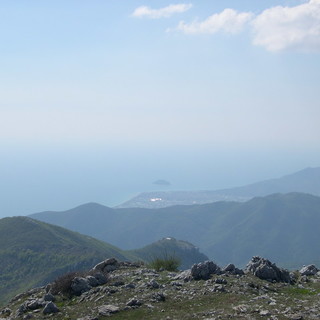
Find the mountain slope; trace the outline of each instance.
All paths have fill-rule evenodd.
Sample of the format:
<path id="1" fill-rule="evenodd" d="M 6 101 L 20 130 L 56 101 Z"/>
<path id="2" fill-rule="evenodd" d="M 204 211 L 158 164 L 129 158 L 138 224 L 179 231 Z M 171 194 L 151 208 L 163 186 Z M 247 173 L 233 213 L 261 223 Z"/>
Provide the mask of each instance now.
<path id="1" fill-rule="evenodd" d="M 239 187 L 218 190 L 210 191 L 172 191 L 148 192 L 142 193 L 118 206 L 120 208 L 129 208 L 133 207 L 150 208 L 160 208 L 175 205 L 182 205 L 201 204 L 219 201 L 245 201 L 258 196 L 264 196 L 276 193 L 285 193 L 296 192 L 307 193 L 320 196 L 320 167 L 315 168 L 307 168 L 298 172 L 275 179 L 267 180 Z"/>
<path id="2" fill-rule="evenodd" d="M 157 209 L 141 209 L 137 208 L 125 209 L 113 209 L 94 204 L 85 205 L 65 212 L 48 212 L 31 215 L 35 218 L 64 226 L 114 244 L 125 249 L 132 249 L 144 246 L 159 239 L 169 236 L 188 241 L 194 244 L 211 259 L 221 264 L 232 262 L 242 266 L 254 255 L 260 255 L 265 256 L 284 266 L 293 267 L 298 267 L 302 264 L 314 263 L 320 260 L 320 246 L 315 245 L 320 242 L 320 198 L 312 195 L 297 193 L 290 194 L 277 194 L 265 197 L 258 197 L 244 203 L 232 202 L 219 202 L 201 205 L 179 206 Z M 93 224 L 96 219 L 95 227 L 86 228 L 89 223 Z M 90 218 L 93 214 L 95 219 Z"/>
<path id="3" fill-rule="evenodd" d="M 126 260 L 132 257 L 131 253 L 126 253 L 117 248 L 87 236 L 82 235 L 56 226 L 51 225 L 25 217 L 16 217 L 0 219 L 0 302 L 5 301 L 14 294 L 22 290 L 43 284 L 53 279 L 58 275 L 68 271 L 87 268 L 108 257 L 116 257 L 121 260 Z"/>
<path id="4" fill-rule="evenodd" d="M 287 175 L 277 179 L 272 179 L 250 184 L 246 186 L 228 189 L 221 190 L 217 191 L 227 195 L 242 196 L 248 196 L 252 197 L 269 195 L 275 193 L 284 193 L 297 192 L 306 193 L 314 195 L 320 196 L 320 166 L 315 168 L 307 168 L 292 174 Z"/>
<path id="5" fill-rule="evenodd" d="M 233 261 L 237 264 L 243 265 L 243 261 L 249 256 L 258 255 L 269 257 L 288 268 L 293 268 L 306 263 L 318 263 L 320 260 L 320 248 L 316 245 L 320 240 L 320 236 L 318 231 L 320 226 L 320 198 L 311 195 L 295 193 L 285 194 L 286 195 L 276 194 L 265 197 L 255 198 L 248 202 L 241 205 L 232 215 L 234 223 L 230 224 L 229 228 L 224 228 L 224 233 L 217 239 L 205 248 L 208 252 L 222 262 L 227 263 L 226 254 L 227 251 L 229 261 Z"/>
<path id="6" fill-rule="evenodd" d="M 42 285 L 67 272 L 76 270 L 89 269 L 99 262 L 107 258 L 114 257 L 120 260 L 128 260 L 135 261 L 140 260 L 148 262 L 151 258 L 160 257 L 164 252 L 173 253 L 181 262 L 181 268 L 187 268 L 194 264 L 208 259 L 205 255 L 201 254 L 197 248 L 189 243 L 178 240 L 165 241 L 161 240 L 141 249 L 129 251 L 124 251 L 104 242 L 95 239 L 69 230 L 25 217 L 15 217 L 0 219 L 0 305 L 19 292 L 37 286 Z"/>

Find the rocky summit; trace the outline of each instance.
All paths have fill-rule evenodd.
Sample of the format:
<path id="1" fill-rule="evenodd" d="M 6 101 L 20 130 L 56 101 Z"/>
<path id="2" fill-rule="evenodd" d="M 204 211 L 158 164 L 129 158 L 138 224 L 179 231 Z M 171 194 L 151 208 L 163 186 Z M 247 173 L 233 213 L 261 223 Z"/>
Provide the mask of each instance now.
<path id="1" fill-rule="evenodd" d="M 274 320 L 289 319 L 293 320 L 312 319 L 320 319 L 320 272 L 315 265 L 304 266 L 298 271 L 292 272 L 279 268 L 273 263 L 266 259 L 259 257 L 253 257 L 244 270 L 238 269 L 232 264 L 222 267 L 210 261 L 193 265 L 191 269 L 180 272 L 170 272 L 165 270 L 158 272 L 140 263 L 120 262 L 112 258 L 101 262 L 87 272 L 65 274 L 46 286 L 30 290 L 15 297 L 5 308 L 0 311 L 0 320 L 31 319 L 100 320 L 109 318 L 116 319 L 205 319 L 209 320 L 220 319 L 267 319 Z"/>

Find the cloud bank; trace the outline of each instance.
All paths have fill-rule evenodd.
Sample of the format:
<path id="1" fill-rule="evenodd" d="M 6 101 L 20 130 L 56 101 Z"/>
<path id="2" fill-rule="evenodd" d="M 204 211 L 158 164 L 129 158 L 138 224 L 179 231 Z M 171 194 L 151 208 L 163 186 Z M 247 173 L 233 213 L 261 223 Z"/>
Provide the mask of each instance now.
<path id="1" fill-rule="evenodd" d="M 220 13 L 214 14 L 205 20 L 201 22 L 196 21 L 189 24 L 187 24 L 183 21 L 180 22 L 177 29 L 187 34 L 213 34 L 222 31 L 228 33 L 234 34 L 240 32 L 244 26 L 251 18 L 253 14 L 249 12 L 239 13 L 232 9 L 225 9 Z"/>
<path id="2" fill-rule="evenodd" d="M 320 52 L 320 0 L 310 0 L 307 2 L 296 6 L 290 7 L 278 6 L 267 9 L 256 15 L 251 12 L 238 12 L 232 9 L 225 9 L 220 13 L 216 13 L 201 21 L 196 21 L 189 23 L 181 21 L 175 29 L 186 34 L 214 34 L 218 32 L 222 32 L 232 34 L 236 34 L 242 31 L 246 25 L 250 28 L 252 36 L 252 43 L 257 46 L 262 46 L 267 50 L 272 52 L 287 51 L 314 52 Z M 168 29 L 169 32 L 174 29 Z"/>
<path id="3" fill-rule="evenodd" d="M 264 47 L 269 51 L 273 51 L 273 52 L 286 50 L 303 51 L 316 51 L 320 52 L 320 0 L 310 0 L 309 2 L 293 7 L 286 7 L 278 6 L 265 10 L 252 21 L 253 33 L 254 33 L 253 44 Z"/>
<path id="4" fill-rule="evenodd" d="M 192 4 L 172 4 L 168 6 L 163 8 L 157 9 L 153 9 L 149 7 L 145 6 L 142 6 L 135 9 L 132 15 L 133 17 L 142 18 L 146 17 L 147 18 L 151 19 L 168 18 L 172 16 L 173 14 L 186 12 L 188 10 L 192 7 Z"/>

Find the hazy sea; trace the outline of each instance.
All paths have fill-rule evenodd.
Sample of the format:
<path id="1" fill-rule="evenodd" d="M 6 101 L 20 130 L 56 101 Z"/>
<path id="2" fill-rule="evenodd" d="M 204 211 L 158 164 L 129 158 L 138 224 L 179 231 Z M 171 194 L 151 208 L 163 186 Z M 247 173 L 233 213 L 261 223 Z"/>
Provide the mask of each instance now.
<path id="1" fill-rule="evenodd" d="M 96 202 L 109 206 L 115 206 L 122 203 L 141 192 L 163 190 L 212 190 L 243 185 L 266 179 L 279 177 L 302 169 L 309 166 L 320 166 L 320 152 L 287 150 L 246 149 L 236 148 L 230 149 L 225 147 L 215 148 L 188 147 L 170 148 L 152 146 L 137 148 L 130 147 L 124 148 L 117 147 L 59 148 L 8 148 L 2 150 L 0 161 L 0 217 L 16 215 L 24 215 L 49 210 L 66 210 L 88 202 Z M 164 179 L 172 184 L 169 186 L 160 186 L 152 183 L 159 179 Z"/>

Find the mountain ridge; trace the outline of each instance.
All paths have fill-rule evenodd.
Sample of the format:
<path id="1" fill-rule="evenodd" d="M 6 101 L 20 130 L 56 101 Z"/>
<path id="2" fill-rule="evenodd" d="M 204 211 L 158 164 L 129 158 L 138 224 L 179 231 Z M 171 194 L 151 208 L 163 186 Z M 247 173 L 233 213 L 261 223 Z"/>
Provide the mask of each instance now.
<path id="1" fill-rule="evenodd" d="M 265 256 L 287 267 L 295 267 L 303 263 L 317 263 L 320 256 L 320 250 L 311 244 L 320 242 L 320 236 L 318 230 L 320 223 L 320 197 L 296 192 L 287 194 L 275 194 L 264 197 L 257 197 L 245 202 L 217 202 L 208 204 L 184 206 L 174 206 L 156 209 L 134 208 L 121 208 L 101 210 L 98 214 L 90 210 L 83 210 L 77 214 L 74 208 L 72 220 L 66 212 L 52 212 L 45 215 L 40 213 L 30 216 L 35 218 L 63 226 L 114 244 L 127 250 L 142 247 L 169 235 L 175 238 L 188 241 L 199 247 L 202 252 L 219 263 L 225 264 L 231 261 L 241 266 L 253 255 Z M 94 215 L 99 223 L 94 225 L 92 217 Z M 91 226 L 85 223 L 90 220 Z M 77 225 L 78 220 L 83 222 Z"/>

